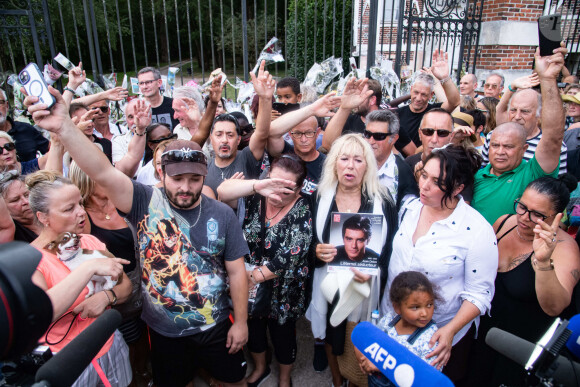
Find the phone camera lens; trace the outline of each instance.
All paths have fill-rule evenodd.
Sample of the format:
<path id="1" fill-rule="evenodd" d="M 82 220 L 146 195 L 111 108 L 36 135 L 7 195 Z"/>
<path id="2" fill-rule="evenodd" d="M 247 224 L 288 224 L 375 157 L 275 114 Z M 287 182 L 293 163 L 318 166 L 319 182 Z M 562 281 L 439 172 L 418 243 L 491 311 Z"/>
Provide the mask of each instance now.
<path id="1" fill-rule="evenodd" d="M 27 84 L 30 79 L 30 77 L 27 71 L 22 71 L 20 75 L 20 83 L 23 84 Z"/>

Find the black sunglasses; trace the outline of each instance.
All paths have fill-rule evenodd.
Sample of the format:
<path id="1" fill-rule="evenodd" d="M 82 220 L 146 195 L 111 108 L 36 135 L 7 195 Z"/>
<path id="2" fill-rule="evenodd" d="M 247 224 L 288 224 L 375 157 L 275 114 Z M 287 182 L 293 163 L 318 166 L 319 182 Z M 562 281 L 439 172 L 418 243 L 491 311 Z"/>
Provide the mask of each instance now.
<path id="1" fill-rule="evenodd" d="M 446 137 L 450 135 L 451 133 L 450 131 L 442 129 L 423 128 L 421 131 L 423 134 L 424 135 L 428 137 L 432 136 L 436 131 L 438 136 L 439 137 Z"/>
<path id="2" fill-rule="evenodd" d="M 171 135 L 166 137 L 162 137 L 158 139 L 150 139 L 147 141 L 154 144 L 158 144 L 164 141 L 169 140 L 175 139 L 177 138 L 177 134 L 173 134 Z"/>
<path id="3" fill-rule="evenodd" d="M 371 132 L 365 129 L 363 133 L 363 134 L 366 139 L 370 139 L 371 137 L 376 141 L 381 141 L 385 140 L 388 136 L 393 135 L 393 133 L 387 133 L 375 132 Z"/>
<path id="4" fill-rule="evenodd" d="M 162 164 L 177 163 L 183 162 L 202 163 L 207 166 L 207 160 L 205 155 L 202 151 L 196 150 L 170 150 L 162 153 Z"/>
<path id="5" fill-rule="evenodd" d="M 5 149 L 8 152 L 13 151 L 15 148 L 15 144 L 13 143 L 9 142 L 0 147 L 1 150 L 2 148 L 2 152 L 0 154 L 3 154 Z"/>
<path id="6" fill-rule="evenodd" d="M 95 107 L 92 109 L 98 109 L 103 113 L 107 113 L 109 111 L 109 107 L 107 106 L 98 106 L 100 107 Z"/>

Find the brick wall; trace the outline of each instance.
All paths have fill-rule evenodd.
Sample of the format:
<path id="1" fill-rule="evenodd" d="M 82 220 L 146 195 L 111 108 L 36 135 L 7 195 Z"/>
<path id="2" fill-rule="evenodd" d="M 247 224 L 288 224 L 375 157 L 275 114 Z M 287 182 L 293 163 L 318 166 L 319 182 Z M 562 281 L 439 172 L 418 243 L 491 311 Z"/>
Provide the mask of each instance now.
<path id="1" fill-rule="evenodd" d="M 542 13 L 544 5 L 544 0 L 485 0 L 482 21 L 484 22 L 488 21 L 507 20 L 516 21 L 535 22 Z"/>
<path id="2" fill-rule="evenodd" d="M 534 52 L 536 47 L 532 46 L 520 46 L 516 45 L 512 46 L 492 46 L 480 46 L 480 54 L 477 63 L 477 68 L 483 70 L 493 70 L 497 69 L 512 70 L 523 70 L 530 69 L 533 60 Z"/>

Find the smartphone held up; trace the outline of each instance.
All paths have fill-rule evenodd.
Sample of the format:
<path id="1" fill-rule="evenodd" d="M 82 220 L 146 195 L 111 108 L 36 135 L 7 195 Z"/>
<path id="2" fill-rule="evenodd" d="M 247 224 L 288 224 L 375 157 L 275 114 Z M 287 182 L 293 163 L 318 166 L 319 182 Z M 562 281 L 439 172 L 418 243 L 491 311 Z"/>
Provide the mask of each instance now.
<path id="1" fill-rule="evenodd" d="M 30 63 L 20 72 L 18 77 L 19 81 L 26 91 L 27 95 L 34 96 L 39 97 L 39 101 L 35 104 L 46 104 L 49 109 L 57 102 L 48 90 L 48 87 L 44 78 L 38 67 L 35 63 Z"/>

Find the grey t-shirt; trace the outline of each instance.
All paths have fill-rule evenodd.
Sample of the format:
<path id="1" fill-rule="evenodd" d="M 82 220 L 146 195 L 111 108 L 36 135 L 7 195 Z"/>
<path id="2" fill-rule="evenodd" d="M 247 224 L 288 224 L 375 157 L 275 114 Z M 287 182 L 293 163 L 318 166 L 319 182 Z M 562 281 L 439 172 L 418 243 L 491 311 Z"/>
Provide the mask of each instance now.
<path id="1" fill-rule="evenodd" d="M 254 179 L 259 177 L 261 170 L 262 160 L 256 160 L 249 147 L 245 147 L 242 151 L 238 151 L 234 161 L 226 167 L 222 168 L 215 166 L 215 159 L 211 161 L 208 166 L 208 172 L 204 184 L 212 188 L 217 198 L 217 188 L 224 180 L 230 178 L 235 172 L 243 172 L 246 179 Z"/>
<path id="2" fill-rule="evenodd" d="M 137 230 L 140 256 L 143 308 L 142 319 L 158 333 L 168 337 L 175 337 L 191 335 L 207 329 L 229 317 L 229 301 L 226 286 L 226 276 L 225 261 L 233 261 L 250 253 L 240 226 L 231 208 L 224 204 L 202 195 L 201 204 L 190 210 L 177 209 L 170 204 L 163 190 L 133 182 L 134 191 L 132 208 L 127 217 Z"/>

